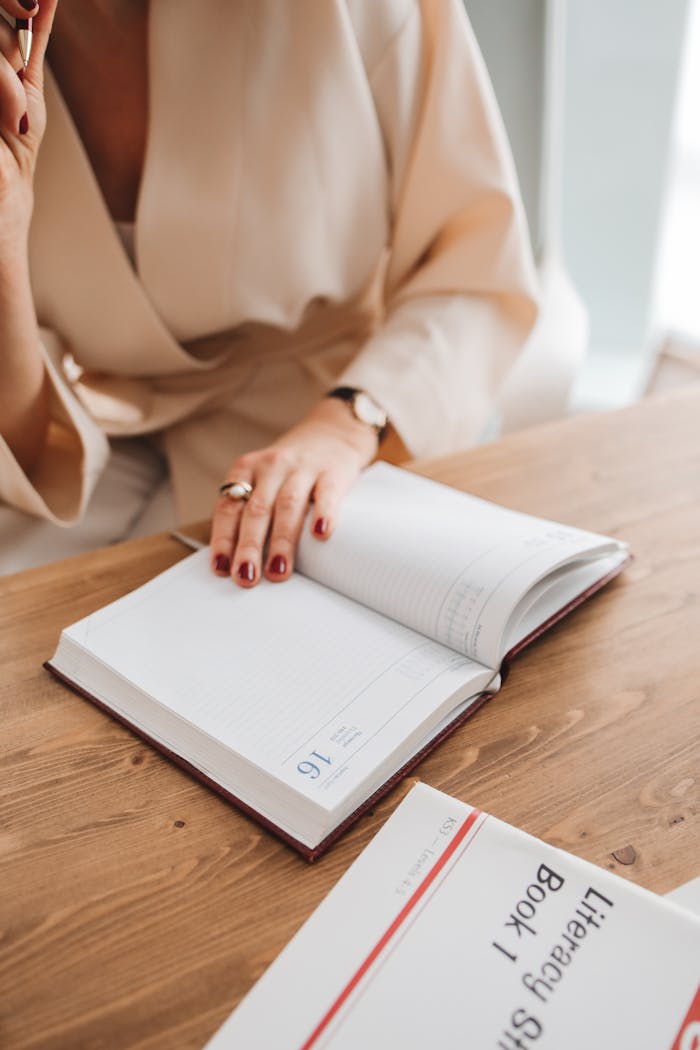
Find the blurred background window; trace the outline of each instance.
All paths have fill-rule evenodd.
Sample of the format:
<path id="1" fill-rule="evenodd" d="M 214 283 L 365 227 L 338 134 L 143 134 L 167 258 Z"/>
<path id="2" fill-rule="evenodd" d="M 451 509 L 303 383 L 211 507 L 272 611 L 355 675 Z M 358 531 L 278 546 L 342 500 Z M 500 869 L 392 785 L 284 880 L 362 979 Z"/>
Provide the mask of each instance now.
<path id="1" fill-rule="evenodd" d="M 692 0 L 688 16 L 687 29 L 672 138 L 667 189 L 658 259 L 652 324 L 659 358 L 652 360 L 650 386 L 655 390 L 689 381 L 700 381 L 700 0 Z"/>
<path id="2" fill-rule="evenodd" d="M 567 406 L 576 410 L 614 407 L 634 400 L 658 382 L 658 358 L 683 343 L 682 355 L 700 333 L 700 0 L 464 0 L 490 72 L 512 144 L 541 275 L 550 280 L 552 255 L 556 263 L 552 297 L 569 298 L 565 311 L 550 311 L 556 322 L 545 333 L 549 351 L 569 359 Z M 575 310 L 575 298 L 585 307 L 586 325 Z M 554 401 L 544 414 L 557 414 Z M 582 333 L 585 337 L 585 357 L 580 351 Z M 525 403 L 532 400 L 525 383 Z M 520 419 L 519 426 L 539 420 Z"/>

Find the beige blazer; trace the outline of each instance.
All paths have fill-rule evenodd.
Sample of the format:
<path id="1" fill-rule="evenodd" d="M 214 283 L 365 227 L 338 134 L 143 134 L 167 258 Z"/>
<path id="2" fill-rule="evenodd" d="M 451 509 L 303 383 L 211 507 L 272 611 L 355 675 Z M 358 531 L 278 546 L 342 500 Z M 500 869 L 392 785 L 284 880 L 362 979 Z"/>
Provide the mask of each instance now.
<path id="1" fill-rule="evenodd" d="M 0 497 L 25 511 L 65 524 L 79 519 L 108 455 L 107 435 L 156 433 L 169 459 L 182 518 L 207 515 L 217 483 L 236 454 L 272 440 L 336 382 L 365 388 L 381 403 L 412 454 L 435 454 L 470 444 L 483 424 L 496 389 L 535 321 L 534 274 L 513 167 L 495 101 L 460 0 L 209 0 L 206 18 L 193 0 L 151 0 L 149 133 L 136 217 L 136 265 L 132 267 L 112 223 L 69 113 L 49 73 L 47 85 L 48 127 L 39 160 L 30 248 L 32 280 L 52 390 L 52 424 L 45 456 L 29 478 L 22 473 L 6 445 L 0 447 Z"/>

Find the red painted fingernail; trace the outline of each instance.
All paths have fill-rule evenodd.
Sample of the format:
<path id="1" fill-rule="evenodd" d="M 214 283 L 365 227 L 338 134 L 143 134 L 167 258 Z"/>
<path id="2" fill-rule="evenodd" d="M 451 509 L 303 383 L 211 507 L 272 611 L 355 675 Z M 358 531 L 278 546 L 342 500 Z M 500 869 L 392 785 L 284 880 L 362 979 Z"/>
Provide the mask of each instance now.
<path id="1" fill-rule="evenodd" d="M 243 581 L 252 583 L 255 579 L 255 567 L 253 563 L 248 561 L 241 563 L 238 569 L 238 577 Z"/>
<path id="2" fill-rule="evenodd" d="M 229 575 L 230 569 L 230 558 L 223 554 L 216 555 L 214 562 L 214 568 L 217 573 Z"/>
<path id="3" fill-rule="evenodd" d="M 19 0 L 20 5 L 27 11 L 32 11 L 39 6 L 38 5 L 35 0 Z"/>
<path id="4" fill-rule="evenodd" d="M 329 522 L 327 518 L 323 517 L 317 519 L 314 525 L 314 534 L 321 537 L 326 536 L 329 530 Z"/>
<path id="5" fill-rule="evenodd" d="M 286 560 L 283 556 L 278 554 L 270 561 L 269 570 L 276 575 L 285 575 L 287 568 Z"/>
<path id="6" fill-rule="evenodd" d="M 29 129 L 28 116 L 26 112 L 21 119 L 19 125 L 19 135 L 26 135 Z"/>

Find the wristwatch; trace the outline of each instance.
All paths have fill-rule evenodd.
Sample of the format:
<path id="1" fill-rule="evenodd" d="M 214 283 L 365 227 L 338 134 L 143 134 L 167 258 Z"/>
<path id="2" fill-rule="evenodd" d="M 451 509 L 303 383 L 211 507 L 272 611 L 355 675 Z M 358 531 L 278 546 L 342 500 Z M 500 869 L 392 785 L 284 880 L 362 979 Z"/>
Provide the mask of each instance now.
<path id="1" fill-rule="evenodd" d="M 330 391 L 326 396 L 339 399 L 348 403 L 355 418 L 359 421 L 372 427 L 376 433 L 380 443 L 386 435 L 389 423 L 386 411 L 365 392 L 356 388 L 340 386 Z"/>

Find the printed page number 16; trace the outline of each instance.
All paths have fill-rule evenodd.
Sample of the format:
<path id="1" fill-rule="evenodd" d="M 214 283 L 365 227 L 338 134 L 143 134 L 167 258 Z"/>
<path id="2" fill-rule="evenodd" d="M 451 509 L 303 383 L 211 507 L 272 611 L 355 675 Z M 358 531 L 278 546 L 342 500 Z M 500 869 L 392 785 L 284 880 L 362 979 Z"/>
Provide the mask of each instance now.
<path id="1" fill-rule="evenodd" d="M 331 761 L 330 757 L 325 757 L 314 750 L 307 760 L 301 761 L 297 766 L 297 771 L 313 780 L 319 778 L 321 771 L 321 766 L 317 763 L 324 763 L 331 767 Z"/>

